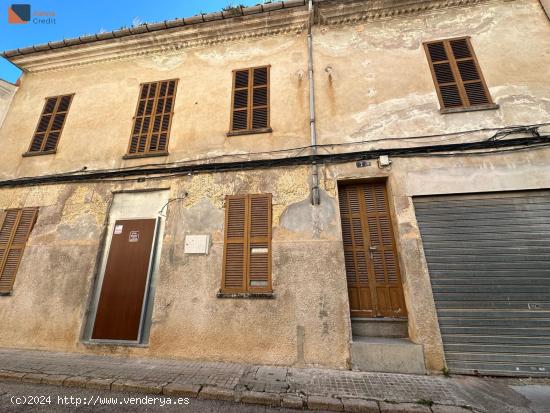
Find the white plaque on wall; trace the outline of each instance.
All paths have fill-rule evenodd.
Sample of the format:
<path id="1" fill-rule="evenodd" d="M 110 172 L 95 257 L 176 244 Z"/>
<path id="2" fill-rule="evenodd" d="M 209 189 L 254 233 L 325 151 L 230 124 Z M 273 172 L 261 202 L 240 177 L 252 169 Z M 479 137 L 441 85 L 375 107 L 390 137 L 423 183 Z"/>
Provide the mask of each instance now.
<path id="1" fill-rule="evenodd" d="M 209 235 L 187 235 L 185 238 L 184 249 L 184 253 L 189 254 L 208 254 L 209 242 Z"/>

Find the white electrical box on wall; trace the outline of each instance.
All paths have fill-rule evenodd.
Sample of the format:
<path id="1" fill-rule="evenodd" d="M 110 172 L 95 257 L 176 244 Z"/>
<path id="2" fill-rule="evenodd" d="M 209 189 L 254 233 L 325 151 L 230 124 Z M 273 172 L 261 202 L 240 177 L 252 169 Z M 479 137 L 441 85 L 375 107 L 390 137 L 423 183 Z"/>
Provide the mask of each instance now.
<path id="1" fill-rule="evenodd" d="M 184 253 L 189 254 L 208 254 L 209 244 L 209 235 L 187 235 L 185 238 L 184 249 Z"/>

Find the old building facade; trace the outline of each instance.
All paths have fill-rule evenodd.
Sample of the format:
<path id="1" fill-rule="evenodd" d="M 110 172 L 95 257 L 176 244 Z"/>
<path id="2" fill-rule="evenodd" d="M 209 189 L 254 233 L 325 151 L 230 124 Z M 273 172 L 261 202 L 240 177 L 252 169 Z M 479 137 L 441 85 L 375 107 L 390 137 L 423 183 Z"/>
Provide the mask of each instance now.
<path id="1" fill-rule="evenodd" d="M 546 133 L 550 119 L 550 24 L 538 0 L 501 0 L 321 1 L 312 3 L 292 0 L 161 23 L 7 52 L 3 55 L 26 70 L 0 131 L 0 236 L 0 346 L 94 353 L 409 372 L 474 371 L 496 374 L 547 375 L 550 370 L 548 322 L 549 298 L 550 153 Z"/>

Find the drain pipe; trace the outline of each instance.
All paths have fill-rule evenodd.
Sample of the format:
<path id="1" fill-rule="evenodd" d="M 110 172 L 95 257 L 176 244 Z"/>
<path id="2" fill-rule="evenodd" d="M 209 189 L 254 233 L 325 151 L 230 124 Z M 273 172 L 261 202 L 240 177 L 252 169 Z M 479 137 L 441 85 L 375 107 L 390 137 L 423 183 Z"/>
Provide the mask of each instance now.
<path id="1" fill-rule="evenodd" d="M 317 134 L 316 129 L 315 106 L 314 80 L 313 61 L 313 52 L 312 29 L 314 18 L 313 0 L 309 0 L 308 7 L 308 33 L 307 37 L 308 53 L 308 68 L 309 90 L 310 122 L 310 131 L 312 154 L 317 156 Z M 314 159 L 311 169 L 311 201 L 313 205 L 320 205 L 319 179 L 319 170 L 317 162 Z"/>

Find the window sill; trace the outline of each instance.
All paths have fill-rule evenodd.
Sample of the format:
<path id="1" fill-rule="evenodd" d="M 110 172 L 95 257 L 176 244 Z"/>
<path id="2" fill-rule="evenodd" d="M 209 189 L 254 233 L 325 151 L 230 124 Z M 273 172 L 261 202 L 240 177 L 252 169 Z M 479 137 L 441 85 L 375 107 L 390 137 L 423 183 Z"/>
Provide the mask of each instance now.
<path id="1" fill-rule="evenodd" d="M 127 154 L 123 156 L 123 159 L 136 159 L 154 157 L 165 157 L 169 155 L 169 153 L 167 152 L 159 152 L 157 153 L 135 154 Z"/>
<path id="2" fill-rule="evenodd" d="M 94 347 L 100 346 L 121 347 L 131 347 L 144 348 L 148 348 L 149 346 L 148 344 L 133 342 L 114 341 L 104 340 L 85 340 L 80 342 L 82 345 Z"/>
<path id="3" fill-rule="evenodd" d="M 229 131 L 227 134 L 228 137 L 235 136 L 247 135 L 256 134 L 268 133 L 272 133 L 272 128 L 265 128 L 261 129 L 250 130 L 234 131 Z"/>
<path id="4" fill-rule="evenodd" d="M 490 110 L 494 110 L 499 108 L 499 104 L 486 104 L 482 105 L 479 105 L 467 107 L 452 108 L 440 109 L 440 113 L 443 114 L 459 113 L 466 112 L 477 111 Z"/>
<path id="5" fill-rule="evenodd" d="M 56 153 L 56 150 L 50 150 L 46 151 L 28 152 L 23 153 L 22 156 L 25 157 L 29 157 L 45 155 L 54 154 Z"/>
<path id="6" fill-rule="evenodd" d="M 256 292 L 244 293 L 228 293 L 219 291 L 217 294 L 217 298 L 227 299 L 275 299 L 276 297 L 273 292 L 264 292 L 260 293 L 260 292 L 254 293 Z"/>

